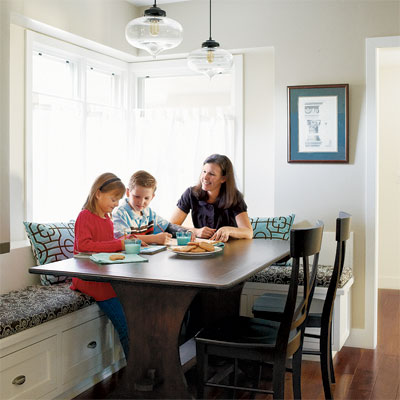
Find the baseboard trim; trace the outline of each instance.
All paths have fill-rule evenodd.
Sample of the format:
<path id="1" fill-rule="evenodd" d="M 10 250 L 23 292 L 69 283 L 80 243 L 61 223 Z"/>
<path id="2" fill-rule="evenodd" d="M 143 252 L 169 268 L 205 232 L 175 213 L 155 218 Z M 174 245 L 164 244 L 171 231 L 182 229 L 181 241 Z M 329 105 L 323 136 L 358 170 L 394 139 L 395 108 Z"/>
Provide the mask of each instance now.
<path id="1" fill-rule="evenodd" d="M 78 384 L 55 397 L 55 399 L 59 400 L 63 399 L 64 400 L 72 399 L 95 385 L 113 374 L 125 366 L 126 366 L 125 359 L 122 359 L 98 373 L 93 376 L 86 379 Z"/>
<path id="2" fill-rule="evenodd" d="M 400 277 L 398 276 L 383 276 L 378 278 L 378 288 L 381 289 L 389 289 L 400 290 Z"/>

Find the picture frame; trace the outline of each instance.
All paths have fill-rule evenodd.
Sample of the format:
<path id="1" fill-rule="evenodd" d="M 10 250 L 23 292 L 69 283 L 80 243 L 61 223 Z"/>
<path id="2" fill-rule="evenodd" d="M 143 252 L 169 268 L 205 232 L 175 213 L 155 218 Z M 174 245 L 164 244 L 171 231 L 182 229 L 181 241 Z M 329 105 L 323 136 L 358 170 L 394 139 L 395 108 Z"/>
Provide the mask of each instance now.
<path id="1" fill-rule="evenodd" d="M 319 85 L 287 86 L 288 104 L 288 163 L 349 163 L 348 125 L 349 89 L 349 84 L 323 84 Z"/>

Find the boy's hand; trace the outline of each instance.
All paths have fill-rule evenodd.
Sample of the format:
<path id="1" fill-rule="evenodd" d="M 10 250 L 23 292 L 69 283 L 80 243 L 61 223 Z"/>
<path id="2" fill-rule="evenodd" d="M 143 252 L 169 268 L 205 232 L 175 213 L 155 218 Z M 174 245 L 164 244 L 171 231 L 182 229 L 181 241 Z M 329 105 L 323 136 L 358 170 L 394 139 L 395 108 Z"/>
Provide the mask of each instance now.
<path id="1" fill-rule="evenodd" d="M 151 241 L 157 244 L 163 245 L 168 243 L 170 238 L 172 238 L 172 236 L 171 234 L 166 232 L 161 232 L 163 233 L 160 233 L 153 235 L 153 239 L 155 239 Z"/>

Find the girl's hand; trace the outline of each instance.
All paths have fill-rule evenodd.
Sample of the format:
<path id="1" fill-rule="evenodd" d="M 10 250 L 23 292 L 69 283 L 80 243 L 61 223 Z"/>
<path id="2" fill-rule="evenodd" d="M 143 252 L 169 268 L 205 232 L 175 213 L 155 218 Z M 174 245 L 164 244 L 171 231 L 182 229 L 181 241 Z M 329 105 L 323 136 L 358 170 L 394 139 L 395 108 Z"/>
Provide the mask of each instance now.
<path id="1" fill-rule="evenodd" d="M 206 227 L 201 228 L 195 229 L 195 233 L 197 237 L 201 238 L 208 239 L 212 237 L 216 231 L 217 230 L 212 228 Z"/>
<path id="2" fill-rule="evenodd" d="M 230 236 L 230 227 L 221 227 L 221 228 L 217 230 L 211 238 L 211 240 L 221 241 L 223 242 L 227 242 Z"/>
<path id="3" fill-rule="evenodd" d="M 153 235 L 154 243 L 162 245 L 167 244 L 170 238 L 172 238 L 172 236 L 171 234 L 166 232 L 161 232 L 163 233 L 160 233 Z"/>

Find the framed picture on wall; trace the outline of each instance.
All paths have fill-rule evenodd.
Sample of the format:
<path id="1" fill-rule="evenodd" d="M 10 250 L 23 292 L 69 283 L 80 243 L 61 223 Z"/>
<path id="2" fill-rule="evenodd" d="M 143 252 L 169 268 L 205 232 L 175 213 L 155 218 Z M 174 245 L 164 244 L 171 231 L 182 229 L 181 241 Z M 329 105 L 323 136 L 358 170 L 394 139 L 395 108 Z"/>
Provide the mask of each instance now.
<path id="1" fill-rule="evenodd" d="M 349 84 L 333 84 L 331 85 L 314 85 L 288 86 L 288 163 L 349 163 L 348 129 L 348 106 Z"/>

